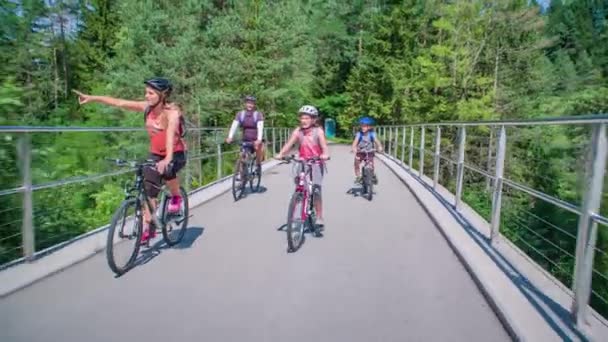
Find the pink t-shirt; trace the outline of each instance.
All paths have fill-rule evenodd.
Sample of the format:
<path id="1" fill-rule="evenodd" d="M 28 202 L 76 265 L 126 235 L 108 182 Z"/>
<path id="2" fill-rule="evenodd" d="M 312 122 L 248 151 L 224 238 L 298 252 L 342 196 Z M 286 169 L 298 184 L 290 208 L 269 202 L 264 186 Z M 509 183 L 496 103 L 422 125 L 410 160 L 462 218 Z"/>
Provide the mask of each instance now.
<path id="1" fill-rule="evenodd" d="M 299 144 L 299 154 L 300 158 L 305 159 L 309 159 L 315 157 L 319 157 L 322 153 L 322 148 L 320 144 L 320 139 L 319 137 L 322 133 L 320 128 L 316 127 L 311 128 L 307 129 L 298 128 Z"/>

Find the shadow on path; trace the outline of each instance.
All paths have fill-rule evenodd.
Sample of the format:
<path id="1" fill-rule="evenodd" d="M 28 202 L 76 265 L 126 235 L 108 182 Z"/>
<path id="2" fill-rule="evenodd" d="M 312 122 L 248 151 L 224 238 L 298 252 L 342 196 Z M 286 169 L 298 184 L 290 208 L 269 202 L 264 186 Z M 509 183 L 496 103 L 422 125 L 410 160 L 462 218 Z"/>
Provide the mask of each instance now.
<path id="1" fill-rule="evenodd" d="M 172 248 L 177 249 L 186 249 L 191 248 L 194 243 L 204 232 L 206 228 L 200 227 L 188 227 L 181 241 L 172 247 L 166 244 L 160 231 L 157 233 L 159 237 L 155 238 L 154 244 L 149 247 L 142 246 L 138 256 L 133 265 L 128 271 L 119 276 L 115 276 L 116 279 L 126 274 L 136 267 L 142 266 L 148 263 L 161 254 L 163 250 Z"/>
<path id="2" fill-rule="evenodd" d="M 416 175 L 408 170 L 402 163 L 390 157 L 386 157 L 390 160 L 394 162 L 402 169 L 415 179 L 441 203 L 459 223 L 464 230 L 476 243 L 492 260 L 528 300 L 557 334 L 565 341 L 571 340 L 565 329 L 547 312 L 547 308 L 553 312 L 561 322 L 565 326 L 575 335 L 583 341 L 589 341 L 576 327 L 572 319 L 568 310 L 552 299 L 544 294 L 535 286 L 510 262 L 497 250 L 491 244 L 490 239 L 485 236 L 469 221 L 456 211 L 455 207 L 433 189 L 433 187 L 425 182 Z M 433 218 L 424 205 L 416 196 L 414 196 L 431 218 Z M 441 229 L 439 230 L 449 244 L 449 240 L 445 235 Z M 403 180 L 401 181 L 409 188 L 408 183 Z M 389 167 L 397 176 L 396 172 Z"/>

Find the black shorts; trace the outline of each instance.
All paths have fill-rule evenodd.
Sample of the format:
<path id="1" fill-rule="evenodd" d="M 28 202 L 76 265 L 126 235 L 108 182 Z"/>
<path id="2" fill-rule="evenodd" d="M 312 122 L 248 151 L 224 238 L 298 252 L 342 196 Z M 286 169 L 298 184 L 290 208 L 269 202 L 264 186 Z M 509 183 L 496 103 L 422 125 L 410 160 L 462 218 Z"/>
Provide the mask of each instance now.
<path id="1" fill-rule="evenodd" d="M 247 140 L 243 140 L 241 144 L 241 150 L 243 150 L 247 151 L 251 153 L 255 153 L 255 144 L 254 146 L 256 140 L 251 141 Z M 261 147 L 263 148 L 266 140 L 264 139 L 262 139 Z"/>
<path id="2" fill-rule="evenodd" d="M 156 168 L 150 167 L 146 167 L 144 170 L 144 183 L 146 192 L 151 198 L 156 198 L 162 186 L 162 180 L 169 181 L 177 178 L 177 174 L 186 164 L 186 152 L 174 152 L 172 160 L 167 167 L 165 173 L 161 175 Z M 165 156 L 154 154 L 150 154 L 149 159 L 158 162 L 164 159 Z"/>

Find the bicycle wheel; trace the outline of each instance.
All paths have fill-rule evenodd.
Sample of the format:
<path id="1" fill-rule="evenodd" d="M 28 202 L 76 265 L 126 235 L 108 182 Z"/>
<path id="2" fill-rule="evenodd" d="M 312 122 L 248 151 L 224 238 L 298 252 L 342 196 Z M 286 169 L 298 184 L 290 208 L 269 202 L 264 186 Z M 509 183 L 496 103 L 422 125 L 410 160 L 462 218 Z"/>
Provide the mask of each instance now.
<path id="1" fill-rule="evenodd" d="M 236 162 L 235 167 L 232 183 L 232 192 L 234 200 L 237 201 L 243 196 L 246 182 L 244 168 L 240 168 L 243 162 L 241 157 L 239 157 Z M 239 174 L 240 171 L 240 176 Z"/>
<path id="2" fill-rule="evenodd" d="M 372 202 L 373 194 L 373 178 L 372 170 L 368 167 L 364 167 L 363 172 L 364 193 L 365 193 L 368 200 Z"/>
<path id="3" fill-rule="evenodd" d="M 249 178 L 249 182 L 250 188 L 252 192 L 256 192 L 260 190 L 259 189 L 261 181 L 261 165 L 258 170 L 257 164 L 257 160 L 253 159 L 249 164 L 249 173 L 248 171 Z"/>
<path id="4" fill-rule="evenodd" d="M 287 226 L 286 230 L 287 234 L 288 252 L 294 252 L 302 245 L 304 238 L 304 233 L 307 219 L 303 217 L 303 211 L 305 213 L 303 193 L 297 192 L 292 195 L 289 206 L 288 211 Z"/>
<path id="5" fill-rule="evenodd" d="M 164 224 L 161 230 L 162 230 L 163 237 L 168 246 L 172 246 L 178 244 L 183 238 L 186 232 L 188 221 L 189 212 L 188 203 L 188 197 L 187 193 L 183 187 L 180 187 L 180 195 L 182 199 L 182 207 L 178 214 L 169 214 L 168 211 L 169 200 L 164 201 L 165 205 L 162 212 L 163 217 L 162 221 Z"/>
<path id="6" fill-rule="evenodd" d="M 142 209 L 138 200 L 133 199 L 124 200 L 113 217 L 109 228 L 106 249 L 106 257 L 110 268 L 115 274 L 120 275 L 126 272 L 133 264 L 139 252 L 143 226 L 141 213 Z"/>

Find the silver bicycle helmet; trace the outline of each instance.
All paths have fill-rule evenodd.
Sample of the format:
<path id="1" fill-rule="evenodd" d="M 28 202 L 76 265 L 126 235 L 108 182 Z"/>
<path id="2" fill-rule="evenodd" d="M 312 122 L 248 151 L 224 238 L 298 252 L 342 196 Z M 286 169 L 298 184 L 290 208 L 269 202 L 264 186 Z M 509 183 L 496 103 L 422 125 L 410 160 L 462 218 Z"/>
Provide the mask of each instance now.
<path id="1" fill-rule="evenodd" d="M 305 105 L 299 109 L 299 115 L 304 114 L 309 115 L 313 117 L 317 117 L 319 114 L 318 115 L 318 110 L 313 106 L 309 105 Z"/>

